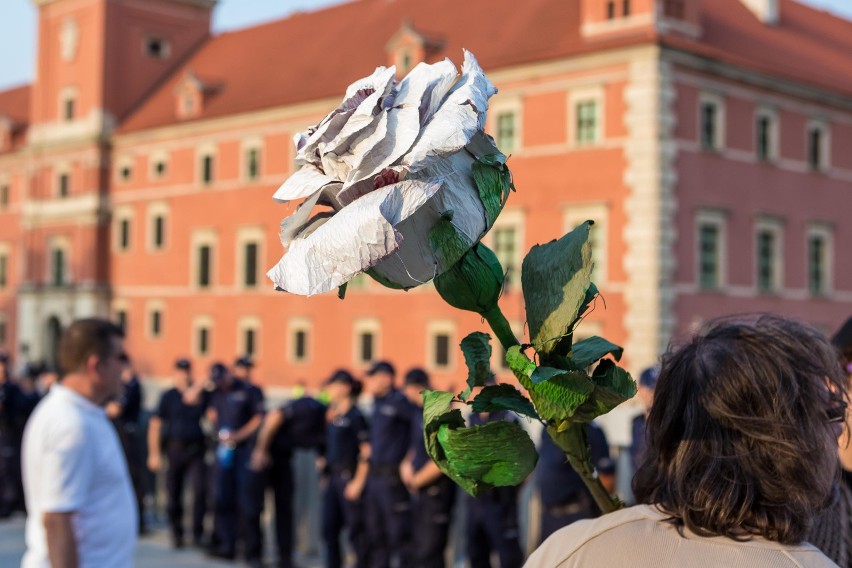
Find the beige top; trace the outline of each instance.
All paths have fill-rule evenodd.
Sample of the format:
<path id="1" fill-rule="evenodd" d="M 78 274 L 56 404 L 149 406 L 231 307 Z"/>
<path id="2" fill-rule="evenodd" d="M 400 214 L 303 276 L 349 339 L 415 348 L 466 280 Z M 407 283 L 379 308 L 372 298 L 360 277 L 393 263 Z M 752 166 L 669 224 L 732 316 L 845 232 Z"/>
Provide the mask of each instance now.
<path id="1" fill-rule="evenodd" d="M 723 568 L 828 568 L 837 566 L 816 548 L 807 543 L 791 546 L 756 537 L 746 542 L 738 542 L 725 537 L 700 537 L 686 530 L 683 537 L 671 523 L 662 522 L 667 516 L 651 506 L 639 505 L 608 514 L 600 518 L 576 522 L 554 533 L 530 557 L 524 568 L 598 568 L 630 567 L 635 568 Z"/>

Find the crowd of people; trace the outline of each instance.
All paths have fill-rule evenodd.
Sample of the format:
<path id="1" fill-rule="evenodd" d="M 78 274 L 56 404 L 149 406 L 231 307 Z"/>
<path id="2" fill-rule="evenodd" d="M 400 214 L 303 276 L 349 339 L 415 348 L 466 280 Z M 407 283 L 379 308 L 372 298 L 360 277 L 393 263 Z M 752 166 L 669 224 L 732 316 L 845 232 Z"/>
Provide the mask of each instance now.
<path id="1" fill-rule="evenodd" d="M 475 498 L 462 493 L 428 456 L 423 437 L 422 391 L 430 388 L 429 374 L 417 367 L 399 375 L 391 361 L 376 361 L 361 378 L 342 368 L 323 381 L 321 392 L 303 394 L 269 409 L 262 390 L 252 379 L 252 359 L 240 356 L 231 366 L 218 362 L 197 374 L 188 358 L 176 360 L 174 386 L 162 393 L 144 436 L 140 426 L 141 386 L 122 344 L 106 349 L 103 338 L 120 338 L 120 330 L 101 320 L 83 320 L 82 331 L 72 326 L 60 342 L 61 381 L 47 368 L 12 379 L 7 358 L 0 367 L 1 514 L 29 507 L 26 566 L 42 566 L 38 560 L 62 553 L 71 512 L 79 519 L 77 529 L 115 518 L 113 525 L 137 532 L 145 531 L 143 508 L 145 470 L 164 474 L 171 539 L 174 547 L 199 546 L 213 556 L 264 565 L 263 512 L 267 491 L 272 493 L 277 566 L 293 566 L 295 519 L 293 457 L 298 450 L 313 450 L 322 489 L 320 512 L 325 564 L 330 567 L 444 567 L 455 512 L 464 511 L 459 549 L 472 567 L 520 568 L 525 558 L 519 524 L 519 488 L 497 488 Z M 846 423 L 848 375 L 852 370 L 852 319 L 835 337 L 835 346 L 810 328 L 781 317 L 719 322 L 662 358 L 662 366 L 640 374 L 640 396 L 648 409 L 633 422 L 636 505 L 598 519 L 597 507 L 583 483 L 544 430 L 535 479 L 541 499 L 539 548 L 526 562 L 531 566 L 834 566 L 810 541 L 841 566 L 852 566 L 852 475 L 836 465 L 852 466 Z M 604 487 L 614 494 L 616 469 L 603 431 L 594 423 L 587 427 L 593 464 Z M 90 494 L 111 485 L 116 486 L 121 506 L 103 510 L 103 502 Z M 97 469 L 113 446 L 126 457 L 124 475 L 113 466 Z M 509 412 L 469 415 L 469 424 L 519 419 Z M 127 558 L 127 543 L 88 557 Z M 192 513 L 185 515 L 185 486 L 192 487 Z M 79 565 L 131 565 L 96 561 Z M 23 455 L 23 476 L 15 467 Z"/>

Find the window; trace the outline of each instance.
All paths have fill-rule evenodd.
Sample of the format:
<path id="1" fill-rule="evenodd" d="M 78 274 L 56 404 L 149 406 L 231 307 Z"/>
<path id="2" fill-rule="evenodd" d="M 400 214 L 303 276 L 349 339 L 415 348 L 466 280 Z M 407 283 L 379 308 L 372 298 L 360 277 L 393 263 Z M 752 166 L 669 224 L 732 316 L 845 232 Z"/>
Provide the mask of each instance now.
<path id="1" fill-rule="evenodd" d="M 116 323 L 121 330 L 126 334 L 127 332 L 127 328 L 128 318 L 126 310 L 118 310 L 114 313 L 116 313 Z"/>
<path id="2" fill-rule="evenodd" d="M 294 345 L 293 347 L 294 357 L 297 361 L 301 361 L 307 358 L 307 332 L 304 330 L 298 330 L 294 335 Z"/>
<path id="3" fill-rule="evenodd" d="M 450 336 L 447 334 L 441 333 L 434 336 L 434 359 L 433 363 L 435 367 L 448 367 L 450 362 Z"/>
<path id="4" fill-rule="evenodd" d="M 149 315 L 150 319 L 150 335 L 156 338 L 161 336 L 162 332 L 162 312 L 158 309 L 151 310 Z"/>
<path id="5" fill-rule="evenodd" d="M 362 362 L 371 362 L 375 357 L 374 348 L 375 338 L 375 334 L 368 331 L 366 331 L 359 334 L 359 357 Z"/>
<path id="6" fill-rule="evenodd" d="M 700 129 L 702 147 L 707 150 L 714 150 L 719 148 L 719 134 L 718 130 L 719 116 L 719 106 L 714 102 L 705 101 L 701 103 L 701 131 Z"/>
<path id="7" fill-rule="evenodd" d="M 594 144 L 597 140 L 597 101 L 581 101 L 576 104 L 576 133 L 575 137 L 577 145 Z"/>
<path id="8" fill-rule="evenodd" d="M 8 184 L 2 184 L 0 187 L 0 208 L 7 209 L 9 205 L 10 197 L 10 189 Z"/>
<path id="9" fill-rule="evenodd" d="M 248 180 L 257 180 L 260 176 L 260 149 L 256 147 L 252 147 L 246 150 L 246 165 L 245 163 L 246 171 L 246 176 Z"/>
<path id="10" fill-rule="evenodd" d="M 164 248 L 165 242 L 165 225 L 166 221 L 164 215 L 158 214 L 153 217 L 151 231 L 152 229 L 152 247 L 157 250 Z"/>
<path id="11" fill-rule="evenodd" d="M 287 350 L 288 360 L 292 363 L 308 363 L 310 354 L 309 349 L 309 344 L 312 327 L 311 319 L 295 317 L 289 320 L 287 333 L 288 341 Z"/>
<path id="12" fill-rule="evenodd" d="M 506 275 L 504 285 L 507 290 L 511 284 L 514 284 L 515 277 L 519 275 L 519 268 L 516 263 L 518 254 L 517 245 L 517 227 L 509 226 L 504 227 L 495 227 L 493 230 L 493 250 L 501 264 Z"/>
<path id="13" fill-rule="evenodd" d="M 779 222 L 764 220 L 758 222 L 756 236 L 756 278 L 758 291 L 764 293 L 775 293 L 781 288 L 781 262 L 782 256 L 781 227 Z"/>
<path id="14" fill-rule="evenodd" d="M 153 171 L 153 177 L 158 179 L 164 177 L 167 172 L 167 163 L 165 159 L 159 159 L 154 162 Z"/>
<path id="15" fill-rule="evenodd" d="M 170 46 L 168 42 L 162 38 L 158 37 L 148 37 L 144 43 L 144 51 L 147 56 L 154 59 L 164 59 L 168 57 L 170 52 Z"/>
<path id="16" fill-rule="evenodd" d="M 118 250 L 125 251 L 130 248 L 130 240 L 131 222 L 129 218 L 121 218 L 118 223 Z"/>
<path id="17" fill-rule="evenodd" d="M 61 245 L 56 244 L 51 248 L 50 257 L 50 285 L 60 287 L 66 285 L 68 280 L 67 267 L 67 256 L 65 247 Z"/>
<path id="18" fill-rule="evenodd" d="M 759 160 L 764 161 L 768 161 L 771 157 L 771 118 L 765 115 L 760 115 L 757 117 L 756 130 L 756 153 Z"/>
<path id="19" fill-rule="evenodd" d="M 59 197 L 67 197 L 70 193 L 70 175 L 64 172 L 59 174 L 57 184 L 57 193 Z"/>
<path id="20" fill-rule="evenodd" d="M 631 8 L 630 0 L 623 0 L 622 5 L 623 16 L 626 17 L 630 16 Z"/>
<path id="21" fill-rule="evenodd" d="M 606 15 L 608 20 L 613 20 L 615 17 L 616 6 L 614 0 L 607 1 L 606 11 Z"/>
<path id="22" fill-rule="evenodd" d="M 833 246 L 832 248 L 832 231 L 829 226 L 821 225 L 814 225 L 809 228 L 807 234 L 807 256 L 808 286 L 811 296 L 827 296 L 831 290 Z"/>
<path id="23" fill-rule="evenodd" d="M 73 121 L 75 118 L 76 105 L 76 101 L 74 97 L 69 95 L 64 98 L 63 103 L 63 119 L 67 122 Z"/>
<path id="24" fill-rule="evenodd" d="M 197 329 L 197 350 L 198 354 L 203 356 L 209 354 L 210 335 L 210 331 L 208 327 L 202 326 Z"/>
<path id="25" fill-rule="evenodd" d="M 258 282 L 258 243 L 254 242 L 244 243 L 244 286 L 248 288 L 253 288 L 257 286 Z"/>
<path id="26" fill-rule="evenodd" d="M 0 317 L 0 344 L 5 344 L 7 341 L 7 326 L 6 322 L 5 317 Z"/>
<path id="27" fill-rule="evenodd" d="M 8 257 L 5 253 L 0 256 L 0 289 L 7 287 L 8 283 Z"/>
<path id="28" fill-rule="evenodd" d="M 699 261 L 699 284 L 702 289 L 707 289 L 711 290 L 720 288 L 720 245 L 721 235 L 720 227 L 714 223 L 703 223 L 699 225 L 698 263 Z"/>
<path id="29" fill-rule="evenodd" d="M 120 170 L 120 177 L 123 182 L 126 182 L 130 180 L 132 176 L 132 169 L 130 165 L 123 165 Z"/>
<path id="30" fill-rule="evenodd" d="M 497 115 L 497 131 L 496 142 L 499 149 L 504 153 L 510 153 L 516 148 L 516 116 L 514 112 L 502 112 Z"/>
<path id="31" fill-rule="evenodd" d="M 377 319 L 366 319 L 360 319 L 355 321 L 353 327 L 353 360 L 356 366 L 361 366 L 366 365 L 381 357 L 380 348 L 380 334 L 381 326 Z"/>
<path id="32" fill-rule="evenodd" d="M 242 352 L 246 355 L 251 357 L 255 355 L 256 351 L 256 329 L 248 328 L 243 330 L 243 348 Z"/>
<path id="33" fill-rule="evenodd" d="M 197 273 L 198 277 L 197 284 L 198 288 L 209 288 L 212 282 L 211 263 L 212 250 L 210 245 L 205 244 L 198 247 L 197 257 L 198 261 L 198 269 Z"/>
<path id="34" fill-rule="evenodd" d="M 211 154 L 205 154 L 201 160 L 201 180 L 204 185 L 208 185 L 212 183 L 214 179 L 214 156 Z"/>
<path id="35" fill-rule="evenodd" d="M 449 370 L 453 363 L 453 352 L 454 338 L 456 334 L 456 325 L 452 320 L 428 321 L 427 328 L 427 350 L 426 359 L 428 369 L 435 370 Z"/>
<path id="36" fill-rule="evenodd" d="M 827 128 L 824 124 L 818 123 L 812 123 L 808 128 L 807 151 L 807 158 L 810 169 L 814 171 L 820 171 L 825 169 L 829 166 L 828 157 L 829 153 L 828 151 Z"/>

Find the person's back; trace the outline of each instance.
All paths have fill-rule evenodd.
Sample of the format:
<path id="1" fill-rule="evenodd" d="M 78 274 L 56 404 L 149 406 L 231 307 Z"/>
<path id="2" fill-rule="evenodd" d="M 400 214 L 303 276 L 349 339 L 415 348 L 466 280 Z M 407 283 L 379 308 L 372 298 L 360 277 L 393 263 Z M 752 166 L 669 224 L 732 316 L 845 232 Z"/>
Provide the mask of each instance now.
<path id="1" fill-rule="evenodd" d="M 662 568 L 666 567 L 689 568 L 829 568 L 837 566 L 811 544 L 785 545 L 759 537 L 741 543 L 725 537 L 700 537 L 686 530 L 681 534 L 675 525 L 665 520 L 670 517 L 649 505 L 637 505 L 608 514 L 596 519 L 578 521 L 560 530 L 544 543 L 528 560 L 526 567 L 572 568 L 601 567 Z"/>

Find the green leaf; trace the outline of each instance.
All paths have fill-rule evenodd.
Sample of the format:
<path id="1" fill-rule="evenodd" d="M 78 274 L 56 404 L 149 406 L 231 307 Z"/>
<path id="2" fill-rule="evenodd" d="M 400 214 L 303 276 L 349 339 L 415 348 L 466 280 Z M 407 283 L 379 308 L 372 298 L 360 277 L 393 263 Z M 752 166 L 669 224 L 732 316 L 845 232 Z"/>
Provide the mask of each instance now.
<path id="1" fill-rule="evenodd" d="M 438 275 L 434 280 L 435 288 L 447 303 L 456 308 L 482 314 L 495 307 L 502 289 L 504 276 L 499 261 L 492 251 L 479 242 L 463 254 L 461 258 L 448 270 Z"/>
<path id="2" fill-rule="evenodd" d="M 437 439 L 437 434 L 441 426 L 464 427 L 465 421 L 459 409 L 450 409 L 455 396 L 448 392 L 424 390 L 423 395 L 423 416 L 424 438 L 427 450 L 431 458 L 440 466 L 440 462 L 447 460 Z"/>
<path id="3" fill-rule="evenodd" d="M 382 275 L 377 271 L 372 268 L 364 272 L 374 280 L 383 286 L 391 289 L 400 290 L 405 289 L 405 287 L 399 284 L 388 279 Z"/>
<path id="4" fill-rule="evenodd" d="M 534 470 L 538 457 L 535 447 L 529 436 L 518 423 L 505 421 L 495 421 L 482 425 L 465 428 L 453 428 L 446 424 L 441 426 L 438 432 L 438 440 L 447 458 L 445 464 L 446 469 L 439 463 L 439 467 L 470 494 L 476 496 L 493 487 L 518 485 Z"/>
<path id="5" fill-rule="evenodd" d="M 521 346 L 511 346 L 507 351 L 506 357 L 506 361 L 509 367 L 522 386 L 528 390 L 533 389 L 533 384 L 530 377 L 535 370 L 536 366 L 523 351 Z"/>
<path id="6" fill-rule="evenodd" d="M 472 167 L 473 177 L 486 213 L 486 220 L 488 229 L 492 226 L 502 210 L 509 192 L 512 187 L 511 176 L 508 169 L 500 158 L 505 159 L 500 155 L 493 154 L 482 158 L 475 162 Z"/>
<path id="7" fill-rule="evenodd" d="M 612 354 L 616 361 L 620 361 L 623 354 L 623 348 L 614 344 L 607 340 L 598 336 L 593 336 L 575 343 L 572 349 L 573 361 L 577 367 L 582 369 L 587 367 L 607 355 Z"/>
<path id="8" fill-rule="evenodd" d="M 570 333 L 586 298 L 586 294 L 590 287 L 592 266 L 589 236 L 591 221 L 587 221 L 560 239 L 546 244 L 534 246 L 524 259 L 522 266 L 522 287 L 526 308 L 531 341 L 540 354 L 548 353 L 557 347 L 564 336 Z"/>
<path id="9" fill-rule="evenodd" d="M 577 410 L 585 404 L 595 389 L 595 384 L 581 371 L 561 371 L 557 369 L 549 369 L 539 374 L 549 377 L 534 385 L 530 392 L 530 396 L 540 417 L 552 424 L 559 425 L 574 417 Z"/>
<path id="10" fill-rule="evenodd" d="M 532 418 L 538 420 L 539 417 L 531 401 L 524 396 L 518 389 L 511 385 L 507 384 L 498 384 L 484 387 L 472 402 L 471 407 L 474 412 L 481 413 L 488 413 L 503 410 L 509 410 Z"/>
<path id="11" fill-rule="evenodd" d="M 637 390 L 636 384 L 627 372 L 615 364 L 612 360 L 604 359 L 599 363 L 591 377 L 594 387 L 594 391 L 588 399 L 577 411 L 575 415 L 575 420 L 588 422 L 599 416 L 607 413 L 636 394 Z"/>
<path id="12" fill-rule="evenodd" d="M 452 223 L 453 211 L 449 210 L 442 213 L 441 217 L 430 230 L 428 237 L 429 243 L 435 255 L 443 267 L 452 267 L 467 252 L 471 245 L 464 236 L 460 234 Z"/>
<path id="13" fill-rule="evenodd" d="M 479 386 L 484 386 L 486 381 L 492 374 L 490 364 L 490 360 L 492 351 L 490 343 L 490 335 L 480 332 L 473 332 L 467 336 L 462 340 L 460 345 L 464 355 L 466 364 L 468 371 L 467 383 L 468 387 L 460 397 L 463 401 L 467 401 L 473 388 Z"/>

